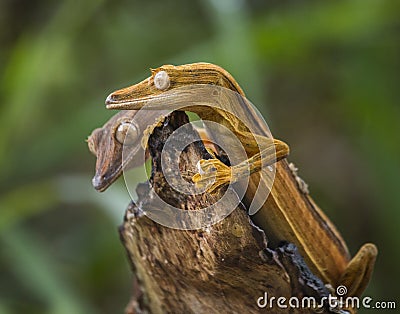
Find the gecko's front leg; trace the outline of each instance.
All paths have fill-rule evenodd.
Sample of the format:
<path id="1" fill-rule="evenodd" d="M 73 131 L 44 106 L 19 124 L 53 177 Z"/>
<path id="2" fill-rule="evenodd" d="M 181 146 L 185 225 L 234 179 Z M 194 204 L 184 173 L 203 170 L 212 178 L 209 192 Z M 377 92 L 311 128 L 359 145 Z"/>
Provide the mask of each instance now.
<path id="1" fill-rule="evenodd" d="M 245 176 L 260 171 L 261 169 L 271 165 L 276 162 L 286 157 L 289 153 L 289 148 L 287 144 L 279 140 L 275 139 L 263 138 L 263 150 L 257 153 L 248 159 L 234 166 L 227 166 L 218 159 L 200 160 L 199 163 L 199 173 L 195 174 L 192 179 L 195 184 L 200 188 L 208 185 L 207 189 L 210 193 L 227 184 L 236 182 Z"/>

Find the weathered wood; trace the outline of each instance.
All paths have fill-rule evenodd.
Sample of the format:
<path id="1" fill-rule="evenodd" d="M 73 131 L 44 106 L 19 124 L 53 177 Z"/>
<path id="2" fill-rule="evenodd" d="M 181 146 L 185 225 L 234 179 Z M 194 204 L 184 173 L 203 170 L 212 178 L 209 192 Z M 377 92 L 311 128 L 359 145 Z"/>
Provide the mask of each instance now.
<path id="1" fill-rule="evenodd" d="M 261 309 L 257 305 L 257 300 L 267 292 L 269 297 L 313 296 L 319 298 L 328 293 L 321 281 L 311 273 L 293 245 L 285 245 L 274 252 L 266 248 L 266 239 L 263 231 L 253 225 L 244 208 L 240 205 L 228 217 L 204 230 L 178 230 L 165 227 L 151 220 L 143 214 L 142 209 L 152 207 L 152 193 L 156 193 L 168 203 L 174 206 L 188 210 L 195 210 L 216 202 L 216 197 L 208 194 L 194 195 L 184 195 L 172 189 L 166 181 L 161 170 L 161 152 L 164 144 L 170 134 L 178 127 L 189 122 L 184 112 L 175 112 L 165 120 L 161 127 L 156 128 L 149 140 L 149 148 L 152 159 L 152 174 L 149 184 L 140 184 L 137 189 L 139 200 L 128 207 L 123 224 L 120 229 L 120 234 L 138 283 L 134 291 L 131 302 L 127 308 L 127 313 L 258 313 Z M 188 146 L 180 156 L 180 171 L 194 171 L 198 160 L 209 157 L 202 143 L 198 141 Z M 275 308 L 264 310 L 270 313 L 310 313 L 310 309 L 300 310 Z M 194 130 L 185 135 L 192 141 L 199 137 Z M 318 313 L 329 312 L 324 310 Z"/>

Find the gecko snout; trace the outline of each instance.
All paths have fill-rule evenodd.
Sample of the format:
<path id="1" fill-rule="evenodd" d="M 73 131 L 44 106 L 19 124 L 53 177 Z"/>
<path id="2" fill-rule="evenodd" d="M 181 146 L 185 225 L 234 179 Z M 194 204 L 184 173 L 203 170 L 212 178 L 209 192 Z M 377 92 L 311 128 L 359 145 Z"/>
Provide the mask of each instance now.
<path id="1" fill-rule="evenodd" d="M 113 92 L 108 95 L 105 102 L 106 105 L 118 103 L 121 99 L 122 98 L 119 94 L 118 96 L 118 90 L 117 92 Z"/>
<path id="2" fill-rule="evenodd" d="M 106 181 L 104 180 L 104 176 L 102 176 L 98 174 L 96 174 L 92 179 L 92 184 L 93 186 L 96 190 L 101 192 L 105 190 L 106 186 Z"/>

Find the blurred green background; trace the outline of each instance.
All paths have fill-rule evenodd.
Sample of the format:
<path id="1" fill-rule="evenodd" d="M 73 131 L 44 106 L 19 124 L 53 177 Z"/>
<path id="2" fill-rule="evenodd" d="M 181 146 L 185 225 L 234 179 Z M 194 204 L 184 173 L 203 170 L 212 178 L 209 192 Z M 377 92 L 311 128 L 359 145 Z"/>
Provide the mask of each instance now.
<path id="1" fill-rule="evenodd" d="M 149 68 L 169 63 L 178 64 L 201 61 L 217 63 L 231 72 L 244 89 L 248 97 L 263 113 L 274 135 L 291 145 L 291 160 L 300 168 L 299 174 L 309 183 L 311 194 L 337 225 L 354 255 L 362 243 L 369 241 L 376 243 L 380 251 L 372 281 L 366 293 L 376 300 L 398 300 L 400 272 L 399 236 L 400 216 L 399 76 L 400 70 L 400 1 L 379 0 L 333 1 L 279 0 L 114 1 L 98 0 L 75 1 L 1 0 L 0 5 L 0 262 L 0 313 L 122 313 L 131 293 L 131 274 L 117 231 L 129 198 L 121 180 L 101 195 L 90 186 L 96 160 L 88 151 L 85 140 L 94 128 L 101 126 L 114 112 L 105 110 L 104 99 L 110 92 L 149 76 Z"/>

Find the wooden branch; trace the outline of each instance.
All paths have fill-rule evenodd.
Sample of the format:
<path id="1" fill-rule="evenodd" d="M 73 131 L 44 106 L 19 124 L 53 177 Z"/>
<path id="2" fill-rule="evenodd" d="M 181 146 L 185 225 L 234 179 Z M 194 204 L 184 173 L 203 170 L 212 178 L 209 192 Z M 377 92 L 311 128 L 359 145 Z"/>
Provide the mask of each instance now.
<path id="1" fill-rule="evenodd" d="M 264 302 L 265 292 L 269 299 L 283 297 L 287 300 L 291 297 L 314 296 L 317 300 L 329 294 L 321 280 L 312 274 L 293 244 L 284 244 L 274 252 L 266 248 L 266 239 L 263 231 L 253 225 L 244 207 L 239 206 L 228 217 L 204 230 L 178 230 L 165 227 L 151 220 L 143 214 L 143 207 L 151 208 L 155 193 L 168 203 L 176 207 L 191 210 L 203 208 L 216 201 L 216 197 L 208 194 L 194 195 L 184 195 L 172 189 L 166 181 L 161 169 L 161 153 L 164 143 L 172 132 L 189 121 L 185 113 L 177 111 L 171 114 L 160 127 L 156 128 L 149 140 L 149 148 L 152 159 L 152 172 L 150 183 L 140 184 L 136 190 L 139 198 L 136 204 L 131 203 L 126 212 L 124 222 L 120 229 L 121 238 L 136 277 L 134 290 L 131 301 L 125 313 L 258 313 L 262 309 L 256 304 Z M 186 133 L 187 138 L 181 141 L 199 141 L 189 145 L 180 155 L 180 170 L 195 172 L 197 161 L 203 158 L 210 158 L 197 133 L 193 130 Z M 280 308 L 276 305 L 271 309 L 267 307 L 263 310 L 270 313 L 311 313 L 310 309 L 300 309 Z M 326 307 L 318 313 L 330 313 Z"/>

